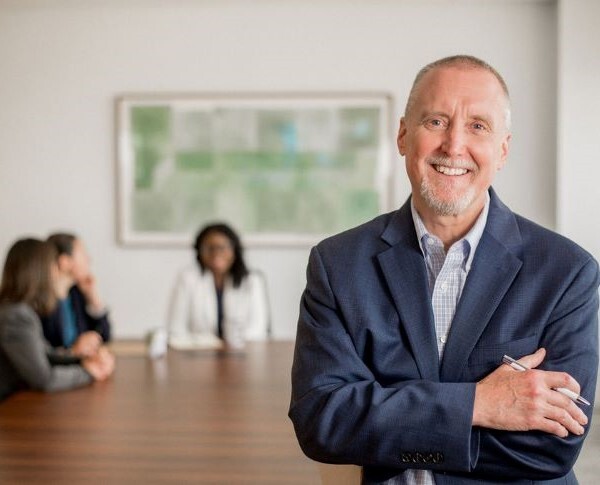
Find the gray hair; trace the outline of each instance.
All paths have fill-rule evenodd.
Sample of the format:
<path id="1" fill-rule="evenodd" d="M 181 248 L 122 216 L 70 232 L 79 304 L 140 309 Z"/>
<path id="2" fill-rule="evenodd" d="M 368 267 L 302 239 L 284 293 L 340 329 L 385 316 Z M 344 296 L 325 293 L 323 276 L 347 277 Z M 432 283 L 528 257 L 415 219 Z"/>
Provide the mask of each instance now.
<path id="1" fill-rule="evenodd" d="M 407 117 L 410 111 L 413 109 L 418 88 L 424 76 L 429 72 L 435 69 L 445 67 L 459 67 L 485 70 L 493 74 L 499 83 L 506 97 L 507 105 L 505 115 L 505 120 L 506 128 L 510 130 L 511 120 L 510 98 L 507 85 L 503 78 L 496 69 L 486 62 L 476 57 L 468 55 L 454 55 L 437 60 L 423 67 L 417 74 L 414 81 L 406 104 L 404 117 Z"/>

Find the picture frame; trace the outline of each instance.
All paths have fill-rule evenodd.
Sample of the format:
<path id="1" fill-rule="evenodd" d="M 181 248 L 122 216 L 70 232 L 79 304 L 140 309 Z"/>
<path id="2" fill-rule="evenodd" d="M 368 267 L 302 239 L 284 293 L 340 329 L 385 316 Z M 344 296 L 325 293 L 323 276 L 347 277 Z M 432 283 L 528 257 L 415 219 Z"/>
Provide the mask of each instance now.
<path id="1" fill-rule="evenodd" d="M 225 94 L 221 93 L 153 94 L 138 93 L 119 96 L 116 100 L 117 234 L 120 243 L 127 246 L 188 246 L 201 225 L 214 222 L 227 222 L 239 232 L 246 246 L 310 246 L 325 237 L 356 225 L 390 209 L 392 196 L 391 129 L 392 97 L 384 93 L 365 93 Z"/>

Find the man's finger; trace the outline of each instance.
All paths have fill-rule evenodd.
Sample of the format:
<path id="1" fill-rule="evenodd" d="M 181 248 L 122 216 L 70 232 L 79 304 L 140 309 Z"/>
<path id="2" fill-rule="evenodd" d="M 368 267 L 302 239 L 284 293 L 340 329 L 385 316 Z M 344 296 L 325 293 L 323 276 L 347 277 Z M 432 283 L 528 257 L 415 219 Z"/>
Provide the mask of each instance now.
<path id="1" fill-rule="evenodd" d="M 561 388 L 565 388 L 569 389 L 578 395 L 580 392 L 580 386 L 578 382 L 571 376 L 568 373 L 564 372 L 544 371 L 544 380 L 547 386 L 552 389 Z"/>
<path id="2" fill-rule="evenodd" d="M 539 348 L 535 353 L 524 356 L 519 359 L 518 358 L 518 362 L 530 369 L 538 367 L 543 361 L 546 355 L 546 352 L 544 348 Z"/>
<path id="3" fill-rule="evenodd" d="M 585 431 L 582 425 L 574 419 L 568 411 L 562 408 L 554 406 L 549 406 L 546 414 L 546 418 L 558 423 L 570 432 L 570 433 L 578 435 L 582 435 Z"/>
<path id="4" fill-rule="evenodd" d="M 585 425 L 588 423 L 588 419 L 584 412 L 569 398 L 551 389 L 548 395 L 547 402 L 552 406 L 556 408 L 560 408 L 564 410 L 576 421 L 581 425 Z"/>

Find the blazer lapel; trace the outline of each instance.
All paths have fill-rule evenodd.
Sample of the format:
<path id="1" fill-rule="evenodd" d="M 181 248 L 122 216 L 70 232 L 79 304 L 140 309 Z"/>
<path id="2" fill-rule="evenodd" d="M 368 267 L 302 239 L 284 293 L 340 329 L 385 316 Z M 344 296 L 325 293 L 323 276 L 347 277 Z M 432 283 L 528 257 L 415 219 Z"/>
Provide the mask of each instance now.
<path id="1" fill-rule="evenodd" d="M 451 326 L 441 365 L 440 374 L 442 381 L 451 382 L 459 381 L 472 351 L 484 330 L 522 266 L 520 256 L 521 239 L 514 215 L 498 199 L 494 192 L 490 189 L 491 201 L 486 228 L 480 241 Z"/>
<path id="2" fill-rule="evenodd" d="M 410 210 L 410 202 L 407 202 L 392 218 L 381 238 L 392 247 L 378 254 L 377 258 L 382 272 L 401 320 L 401 324 L 407 335 L 413 355 L 422 378 L 434 381 L 439 381 L 439 359 L 437 350 L 433 316 L 431 308 L 425 263 L 417 240 Z"/>

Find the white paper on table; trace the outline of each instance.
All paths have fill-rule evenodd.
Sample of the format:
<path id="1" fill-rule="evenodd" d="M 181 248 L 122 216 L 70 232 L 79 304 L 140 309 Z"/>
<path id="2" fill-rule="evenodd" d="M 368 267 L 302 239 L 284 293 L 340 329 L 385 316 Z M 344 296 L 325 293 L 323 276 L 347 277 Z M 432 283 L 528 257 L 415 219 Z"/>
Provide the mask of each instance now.
<path id="1" fill-rule="evenodd" d="M 174 336 L 169 337 L 169 346 L 174 349 L 179 350 L 200 350 L 205 349 L 209 350 L 214 349 L 221 349 L 223 346 L 222 340 L 214 335 L 208 334 L 204 334 L 202 335 Z"/>

